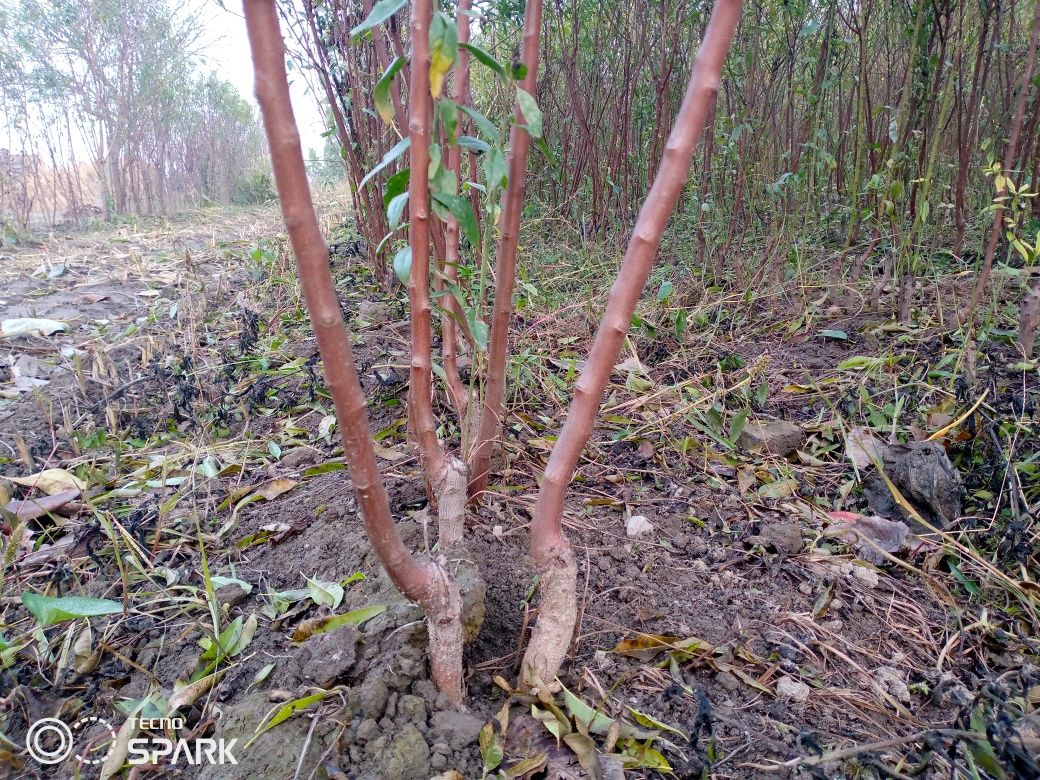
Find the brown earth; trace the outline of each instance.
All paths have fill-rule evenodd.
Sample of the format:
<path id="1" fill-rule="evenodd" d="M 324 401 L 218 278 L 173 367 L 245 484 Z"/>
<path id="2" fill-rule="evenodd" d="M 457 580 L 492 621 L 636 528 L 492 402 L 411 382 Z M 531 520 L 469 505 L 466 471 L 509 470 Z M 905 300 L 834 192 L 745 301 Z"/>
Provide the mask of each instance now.
<path id="1" fill-rule="evenodd" d="M 468 543 L 488 586 L 484 625 L 466 652 L 469 713 L 448 712 L 426 675 L 422 615 L 393 592 L 363 534 L 314 358 L 314 346 L 280 245 L 247 262 L 258 242 L 276 234 L 274 213 L 229 217 L 93 240 L 62 238 L 4 257 L 0 317 L 44 316 L 69 322 L 69 333 L 0 343 L 0 358 L 30 356 L 45 364 L 47 384 L 0 407 L 0 476 L 17 477 L 46 466 L 74 469 L 91 482 L 87 502 L 63 518 L 32 521 L 33 545 L 5 573 L 0 635 L 10 640 L 32 624 L 17 594 L 31 588 L 127 600 L 129 613 L 91 620 L 100 651 L 97 668 L 80 673 L 55 657 L 69 624 L 48 629 L 49 647 L 30 641 L 0 673 L 7 736 L 18 746 L 34 717 L 75 710 L 122 723 L 116 703 L 174 694 L 176 681 L 192 675 L 212 626 L 199 541 L 212 575 L 243 581 L 216 589 L 222 625 L 256 616 L 256 634 L 210 689 L 180 711 L 192 736 L 239 738 L 238 767 L 164 767 L 147 776 L 234 778 L 425 778 L 453 769 L 466 778 L 482 777 L 476 734 L 509 698 L 494 677 L 512 683 L 538 598 L 527 554 L 527 512 L 595 312 L 560 318 L 550 308 L 518 314 L 520 380 L 491 497 L 471 516 Z M 827 312 L 787 335 L 792 306 L 780 299 L 740 316 L 758 324 L 754 340 L 717 326 L 681 335 L 638 331 L 611 388 L 602 422 L 575 480 L 565 522 L 579 561 L 580 624 L 560 680 L 568 689 L 610 716 L 657 727 L 653 744 L 680 778 L 746 778 L 895 776 L 929 757 L 928 729 L 964 729 L 987 696 L 1011 698 L 1036 691 L 1035 641 L 1005 600 L 979 625 L 980 591 L 1001 600 L 969 560 L 953 579 L 941 543 L 918 540 L 898 565 L 871 566 L 825 534 L 828 509 L 860 509 L 837 418 L 871 425 L 868 400 L 903 382 L 907 430 L 950 406 L 952 391 L 925 390 L 921 367 L 938 365 L 944 352 L 939 324 L 923 314 L 917 327 L 887 329 L 884 317 Z M 379 295 L 349 258 L 334 258 L 345 312 L 359 336 L 356 354 L 395 516 L 410 548 L 427 550 L 426 493 L 403 425 L 406 365 L 402 302 Z M 725 418 L 764 385 L 763 397 L 750 400 L 751 418 L 794 420 L 808 437 L 792 456 L 749 454 L 720 442 L 705 412 L 717 398 Z M 988 382 L 1002 410 L 1036 395 L 998 348 L 971 398 Z M 356 575 L 335 608 L 298 598 L 277 614 L 274 595 Z M 388 609 L 362 623 L 293 642 L 309 621 L 375 605 Z M 243 746 L 279 707 L 317 692 L 324 698 Z M 53 777 L 31 760 L 7 751 L 0 758 L 10 777 Z M 949 761 L 933 757 L 917 777 L 941 778 L 970 744 L 945 742 Z M 893 354 L 900 358 L 866 371 L 836 368 L 848 357 Z M 890 744 L 812 766 L 825 751 L 886 741 Z M 980 480 L 961 441 L 951 447 L 973 491 Z M 1001 535 L 980 513 L 974 526 L 978 544 Z M 644 516 L 653 528 L 635 539 L 625 532 L 630 516 Z M 523 756 L 523 744 L 506 738 L 507 763 Z M 625 777 L 663 777 L 653 769 L 631 769 Z M 56 261 L 68 258 L 67 271 L 47 278 Z M 135 468 L 154 481 L 130 485 Z M 552 350 L 564 334 L 579 341 Z"/>

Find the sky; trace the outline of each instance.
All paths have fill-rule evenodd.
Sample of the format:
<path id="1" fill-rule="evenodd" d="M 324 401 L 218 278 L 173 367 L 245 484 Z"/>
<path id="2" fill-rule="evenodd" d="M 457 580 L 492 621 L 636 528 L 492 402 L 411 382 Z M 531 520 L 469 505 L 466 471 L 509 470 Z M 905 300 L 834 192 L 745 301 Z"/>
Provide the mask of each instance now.
<path id="1" fill-rule="evenodd" d="M 229 0 L 224 8 L 215 0 L 207 0 L 202 7 L 202 16 L 206 25 L 204 40 L 203 70 L 211 70 L 234 85 L 240 93 L 254 104 L 252 63 L 246 30 L 240 4 Z M 298 73 L 290 73 L 290 91 L 305 157 L 310 149 L 316 150 L 320 156 L 325 141 L 321 136 L 325 129 L 322 112 L 312 96 L 307 90 L 303 77 Z"/>

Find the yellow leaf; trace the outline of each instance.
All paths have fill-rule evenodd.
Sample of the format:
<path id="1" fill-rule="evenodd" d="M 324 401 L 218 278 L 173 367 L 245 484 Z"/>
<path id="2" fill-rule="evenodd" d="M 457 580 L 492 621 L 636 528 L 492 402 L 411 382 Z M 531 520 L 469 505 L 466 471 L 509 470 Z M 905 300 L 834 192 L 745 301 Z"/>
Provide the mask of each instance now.
<path id="1" fill-rule="evenodd" d="M 8 477 L 8 481 L 26 487 L 38 488 L 50 496 L 71 489 L 82 491 L 86 489 L 86 482 L 64 469 L 54 468 L 45 470 L 27 477 Z"/>
<path id="2" fill-rule="evenodd" d="M 277 478 L 266 483 L 259 488 L 255 494 L 267 500 L 271 500 L 289 491 L 298 484 L 296 481 L 286 478 Z"/>

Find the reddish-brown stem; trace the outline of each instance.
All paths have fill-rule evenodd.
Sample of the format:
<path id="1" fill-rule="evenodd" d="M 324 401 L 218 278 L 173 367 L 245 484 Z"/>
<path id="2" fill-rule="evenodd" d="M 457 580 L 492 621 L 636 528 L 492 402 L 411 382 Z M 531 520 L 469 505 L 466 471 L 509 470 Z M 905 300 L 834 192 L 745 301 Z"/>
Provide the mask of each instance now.
<path id="1" fill-rule="evenodd" d="M 686 93 L 666 145 L 658 173 L 642 207 L 585 366 L 577 382 L 566 420 L 551 454 L 534 509 L 531 536 L 532 557 L 540 576 L 541 606 L 523 664 L 527 681 L 549 681 L 555 676 L 570 644 L 576 618 L 575 567 L 573 554 L 561 527 L 564 499 L 582 451 L 592 431 L 602 395 L 654 261 L 665 228 L 687 179 L 694 150 L 720 86 L 722 68 L 741 15 L 742 0 L 718 0 L 693 66 Z"/>
<path id="2" fill-rule="evenodd" d="M 1027 99 L 1030 89 L 1040 34 L 1040 0 L 1036 1 L 1030 40 L 1026 56 L 1023 76 L 1011 130 L 1003 161 L 1002 173 L 1005 177 L 1013 175 L 1012 168 L 1015 162 L 1018 141 L 1023 123 Z M 982 265 L 970 303 L 961 313 L 962 322 L 970 322 L 988 284 L 1004 219 L 1004 200 L 999 200 L 996 205 L 989 237 Z M 1007 193 L 1006 186 L 999 186 L 997 190 L 997 198 L 1002 199 Z"/>
<path id="3" fill-rule="evenodd" d="M 432 117 L 432 100 L 428 73 L 430 69 L 429 28 L 433 5 L 430 0 L 415 0 L 412 9 L 412 76 L 409 92 L 410 177 L 409 182 L 409 239 L 412 261 L 408 288 L 411 318 L 411 355 L 409 401 L 409 414 L 423 469 L 432 483 L 443 468 L 444 456 L 436 431 L 437 425 L 432 406 L 431 315 L 432 308 L 429 293 L 430 275 L 430 218 L 428 174 Z"/>
<path id="4" fill-rule="evenodd" d="M 459 592 L 440 563 L 421 564 L 405 546 L 394 525 L 385 489 L 379 472 L 368 423 L 365 400 L 354 365 L 349 334 L 345 328 L 329 266 L 328 252 L 314 212 L 300 141 L 291 104 L 284 60 L 285 49 L 280 30 L 275 0 L 244 0 L 243 5 L 254 63 L 255 90 L 266 131 L 281 208 L 296 259 L 300 282 L 317 340 L 329 390 L 332 395 L 350 475 L 368 537 L 392 581 L 403 594 L 421 605 L 429 619 L 431 638 L 431 669 L 435 681 L 457 705 L 461 703 L 461 638 L 456 664 L 452 656 L 453 648 L 444 649 L 444 641 L 436 647 L 432 637 L 442 635 L 462 609 Z"/>
<path id="5" fill-rule="evenodd" d="M 495 279 L 496 288 L 488 348 L 487 377 L 477 436 L 470 458 L 470 478 L 469 493 L 472 498 L 482 492 L 486 486 L 494 442 L 501 427 L 506 375 L 505 367 L 508 350 L 508 336 L 513 307 L 512 298 L 515 280 L 519 229 L 530 137 L 523 127 L 525 119 L 517 102 L 514 113 L 514 124 L 510 133 L 507 189 L 503 196 L 502 229 L 497 250 Z M 537 75 L 539 60 L 539 39 L 542 15 L 542 0 L 527 0 L 523 32 L 522 64 L 528 69 L 519 87 L 536 96 Z"/>
<path id="6" fill-rule="evenodd" d="M 459 420 L 465 420 L 468 396 L 459 374 L 458 365 L 458 345 L 456 321 L 464 316 L 456 297 L 450 293 L 443 299 L 446 311 L 441 318 L 443 361 L 447 390 Z M 449 285 L 458 286 L 458 265 L 460 261 L 460 230 L 458 221 L 452 213 L 448 215 L 445 232 L 445 276 Z M 457 104 L 465 101 L 469 87 L 469 53 L 460 46 L 451 95 Z M 457 39 L 460 44 L 468 43 L 470 35 L 469 16 L 467 12 L 471 6 L 470 0 L 459 0 L 457 11 Z M 461 148 L 455 143 L 447 147 L 447 168 L 455 174 L 456 181 L 461 183 Z"/>

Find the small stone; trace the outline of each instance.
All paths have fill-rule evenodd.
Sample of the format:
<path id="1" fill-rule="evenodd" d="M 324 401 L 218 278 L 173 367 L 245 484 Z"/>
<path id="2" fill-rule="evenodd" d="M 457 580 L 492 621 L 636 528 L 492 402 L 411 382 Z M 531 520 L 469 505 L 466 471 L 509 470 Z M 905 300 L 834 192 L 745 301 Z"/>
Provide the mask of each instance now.
<path id="1" fill-rule="evenodd" d="M 777 681 L 776 690 L 778 697 L 799 703 L 803 703 L 808 700 L 810 693 L 810 687 L 806 684 L 789 677 L 782 677 Z"/>
<path id="2" fill-rule="evenodd" d="M 798 591 L 804 595 L 812 595 L 813 591 L 813 587 L 811 583 L 807 581 L 803 581 L 797 586 Z"/>
<path id="3" fill-rule="evenodd" d="M 899 701 L 903 703 L 909 703 L 911 700 L 911 695 L 909 690 L 901 675 L 893 667 L 881 666 L 876 669 L 873 674 L 876 681 L 891 695 Z"/>
<path id="4" fill-rule="evenodd" d="M 454 710 L 446 710 L 433 713 L 430 719 L 430 732 L 432 738 L 449 745 L 454 752 L 460 752 L 476 740 L 479 733 L 484 724 L 483 720 L 472 714 Z"/>
<path id="5" fill-rule="evenodd" d="M 833 633 L 840 633 L 844 626 L 844 622 L 840 619 L 835 618 L 830 620 L 825 621 L 820 624 L 823 628 Z"/>
<path id="6" fill-rule="evenodd" d="M 794 423 L 780 420 L 770 420 L 766 421 L 753 421 L 746 424 L 738 440 L 738 445 L 747 450 L 761 452 L 769 454 L 785 456 L 802 446 L 806 437 L 804 431 Z"/>
<path id="7" fill-rule="evenodd" d="M 766 544 L 778 552 L 792 555 L 801 551 L 803 543 L 801 526 L 795 523 L 788 523 L 779 522 L 764 524 L 759 536 Z"/>
<path id="8" fill-rule="evenodd" d="M 425 725 L 427 713 L 425 702 L 417 696 L 411 695 L 402 695 L 397 702 L 397 719 L 418 725 Z"/>
<path id="9" fill-rule="evenodd" d="M 13 362 L 13 372 L 16 377 L 22 377 L 42 379 L 46 379 L 50 374 L 52 369 L 41 361 L 29 355 L 21 355 Z"/>
<path id="10" fill-rule="evenodd" d="M 430 768 L 436 771 L 442 770 L 446 768 L 448 763 L 448 759 L 446 755 L 440 754 L 433 754 L 430 759 Z"/>
<path id="11" fill-rule="evenodd" d="M 387 746 L 381 762 L 385 777 L 389 780 L 425 780 L 429 777 L 427 770 L 430 766 L 430 749 L 418 729 L 413 724 L 408 724 L 402 730 Z"/>
<path id="12" fill-rule="evenodd" d="M 362 713 L 368 718 L 375 719 L 381 716 L 385 710 L 390 693 L 386 683 L 378 676 L 372 675 L 363 682 L 359 694 L 359 702 Z"/>
<path id="13" fill-rule="evenodd" d="M 317 462 L 319 455 L 317 451 L 313 448 L 308 446 L 301 446 L 293 449 L 283 455 L 280 461 L 285 467 L 295 470 L 305 468 Z"/>
<path id="14" fill-rule="evenodd" d="M 868 588 L 878 588 L 880 581 L 879 575 L 872 569 L 860 566 L 854 566 L 852 574 L 854 578 Z"/>
<path id="15" fill-rule="evenodd" d="M 644 515 L 633 515 L 628 520 L 626 524 L 626 532 L 629 538 L 635 538 L 646 535 L 654 531 L 654 525 Z"/>
<path id="16" fill-rule="evenodd" d="M 390 311 L 389 306 L 386 302 L 378 301 L 364 300 L 359 304 L 358 311 L 358 319 L 374 325 L 380 325 L 386 323 L 390 318 Z"/>
<path id="17" fill-rule="evenodd" d="M 707 573 L 709 570 L 708 564 L 702 559 L 698 558 L 693 560 L 690 564 L 690 569 L 696 573 Z"/>
<path id="18" fill-rule="evenodd" d="M 230 583 L 221 587 L 215 591 L 215 596 L 219 605 L 226 605 L 230 608 L 239 605 L 246 599 L 248 595 L 244 589 L 238 583 Z"/>
<path id="19" fill-rule="evenodd" d="M 451 752 L 451 747 L 446 743 L 442 742 L 438 742 L 433 744 L 431 748 L 432 753 L 437 754 L 448 756 Z"/>
<path id="20" fill-rule="evenodd" d="M 831 612 L 836 611 L 841 609 L 845 607 L 845 604 L 843 600 L 839 598 L 834 598 L 831 602 L 829 608 Z"/>

